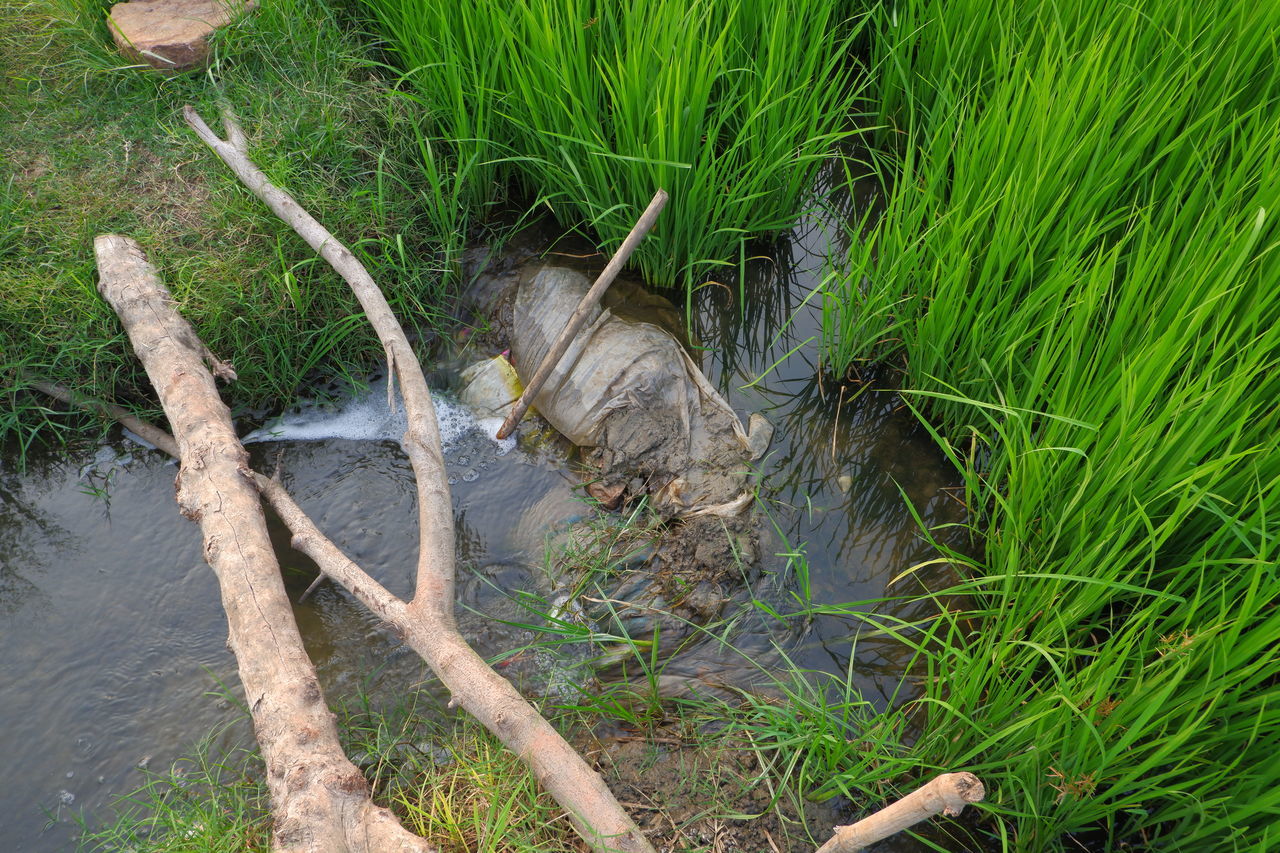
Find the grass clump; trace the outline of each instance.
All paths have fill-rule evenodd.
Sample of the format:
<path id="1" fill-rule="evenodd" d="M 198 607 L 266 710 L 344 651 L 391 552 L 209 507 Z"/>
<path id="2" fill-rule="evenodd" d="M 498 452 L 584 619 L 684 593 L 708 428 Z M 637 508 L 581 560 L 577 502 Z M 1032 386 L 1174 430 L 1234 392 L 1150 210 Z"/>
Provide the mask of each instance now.
<path id="1" fill-rule="evenodd" d="M 437 707 L 420 716 L 413 703 L 385 712 L 360 702 L 343 715 L 342 726 L 349 753 L 373 784 L 376 799 L 390 806 L 408 830 L 418 834 L 443 853 L 524 853 L 528 851 L 567 851 L 580 849 L 579 837 L 562 809 L 539 785 L 526 765 L 470 716 L 450 717 Z"/>
<path id="2" fill-rule="evenodd" d="M 775 3 L 653 0 L 624 4 L 541 0 L 518 4 L 364 0 L 380 24 L 419 111 L 424 166 L 434 181 L 441 174 L 470 176 L 458 194 L 476 211 L 500 198 L 512 182 L 550 209 L 563 225 L 593 233 L 607 250 L 616 249 L 658 187 L 667 189 L 674 200 L 635 256 L 648 279 L 660 285 L 692 285 L 716 265 L 737 260 L 744 240 L 777 233 L 793 224 L 819 165 L 850 132 L 858 79 L 850 45 L 862 25 L 833 0 L 789 0 Z"/>
<path id="3" fill-rule="evenodd" d="M 257 754 L 234 750 L 222 756 L 207 738 L 188 757 L 176 762 L 167 772 L 148 774 L 146 781 L 116 804 L 118 815 L 110 825 L 83 835 L 77 849 L 85 853 L 108 853 L 112 851 L 148 851 L 152 853 L 235 853 L 269 850 L 270 818 L 260 759 Z"/>
<path id="4" fill-rule="evenodd" d="M 364 696 L 340 713 L 340 729 L 347 752 L 373 786 L 375 800 L 393 810 L 404 825 L 443 853 L 523 853 L 580 850 L 579 837 L 558 805 L 540 787 L 526 766 L 469 716 L 451 720 L 432 704 L 431 714 L 419 717 L 414 700 L 387 711 L 374 708 Z M 270 849 L 271 819 L 261 760 L 254 751 L 219 752 L 210 737 L 165 773 L 150 774 L 143 784 L 115 804 L 118 815 L 111 824 L 83 835 L 78 848 L 85 853 L 131 850 L 149 853 L 263 851 Z"/>
<path id="5" fill-rule="evenodd" d="M 207 72 L 167 78 L 120 65 L 104 25 L 108 3 L 85 0 L 41 0 L 7 4 L 0 21 L 0 80 L 8 107 L 0 115 L 0 367 L 6 414 L 0 430 L 17 429 L 25 438 L 65 422 L 47 418 L 43 400 L 22 390 L 29 378 L 52 379 L 105 396 L 147 387 L 112 314 L 95 293 L 94 235 L 116 231 L 138 240 L 209 347 L 235 363 L 241 380 L 228 389 L 234 405 L 259 405 L 290 397 L 317 367 L 340 373 L 360 369 L 381 352 L 346 285 L 237 181 L 185 126 L 179 109 L 190 102 L 212 120 L 223 97 L 239 111 L 262 169 L 350 244 L 386 287 L 404 319 L 426 332 L 440 323 L 445 284 L 439 250 L 449 240 L 423 219 L 404 183 L 410 176 L 399 117 L 367 63 L 366 49 L 340 15 L 319 0 L 270 3 L 213 38 L 213 64 Z"/>
<path id="6" fill-rule="evenodd" d="M 858 359 L 904 360 L 910 401 L 923 411 L 965 478 L 982 558 L 948 557 L 967 572 L 973 610 L 942 617 L 923 634 L 900 632 L 918 651 L 928 723 L 911 751 L 917 761 L 982 775 L 1006 850 L 1070 850 L 1069 832 L 1111 850 L 1123 844 L 1162 850 L 1268 849 L 1276 844 L 1280 710 L 1269 694 L 1280 675 L 1276 519 L 1280 509 L 1280 439 L 1274 402 L 1280 398 L 1280 228 L 1280 42 L 1280 9 L 1236 0 L 1137 7 L 1106 1 L 983 4 L 925 1 L 876 11 L 875 72 L 884 153 L 872 163 L 886 186 L 884 215 L 866 229 L 826 307 L 826 358 L 839 371 Z"/>

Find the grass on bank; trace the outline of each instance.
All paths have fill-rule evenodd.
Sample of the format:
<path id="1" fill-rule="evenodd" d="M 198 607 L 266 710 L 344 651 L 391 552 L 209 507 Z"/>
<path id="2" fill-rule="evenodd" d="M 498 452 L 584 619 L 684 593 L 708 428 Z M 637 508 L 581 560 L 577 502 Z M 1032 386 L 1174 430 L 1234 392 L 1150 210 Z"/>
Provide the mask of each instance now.
<path id="1" fill-rule="evenodd" d="M 210 71 L 166 78 L 122 65 L 104 24 L 109 3 L 95 0 L 0 0 L 0 82 L 6 107 L 0 114 L 0 317 L 0 434 L 12 430 L 24 441 L 78 422 L 46 416 L 46 401 L 24 390 L 25 378 L 44 378 L 106 395 L 147 388 L 114 316 L 95 293 L 94 235 L 114 231 L 137 239 L 211 349 L 235 363 L 241 380 L 227 388 L 233 405 L 256 405 L 290 398 L 317 368 L 339 373 L 364 368 L 381 353 L 345 284 L 244 189 L 182 122 L 180 106 L 192 102 L 209 120 L 217 117 L 217 98 L 225 97 L 242 117 L 258 164 L 360 254 L 406 322 L 425 333 L 441 324 L 447 250 L 457 251 L 458 238 L 427 223 L 416 199 L 417 171 L 405 169 L 414 152 L 395 101 L 383 97 L 384 83 L 370 70 L 365 43 L 330 5 L 316 0 L 269 3 L 213 39 L 214 61 Z"/>
<path id="2" fill-rule="evenodd" d="M 810 850 L 829 831 L 830 817 L 815 820 L 787 779 L 799 753 L 787 732 L 774 731 L 777 703 L 762 710 L 748 703 L 668 703 L 666 716 L 645 725 L 646 737 L 624 724 L 589 733 L 581 723 L 597 718 L 575 712 L 552 714 L 556 726 L 574 733 L 580 750 L 598 765 L 611 788 L 628 798 L 632 811 L 659 848 L 686 851 L 749 850 L 773 840 L 785 850 Z M 568 853 L 582 849 L 581 841 L 561 808 L 542 790 L 526 766 L 470 717 L 449 715 L 424 695 L 389 710 L 376 709 L 363 696 L 339 712 L 345 750 L 371 783 L 377 801 L 390 807 L 403 823 L 443 853 Z M 82 835 L 78 848 L 83 853 L 126 851 L 208 853 L 269 850 L 271 818 L 260 758 L 253 752 L 219 749 L 211 737 L 166 771 L 148 775 L 144 783 L 115 804 L 115 819 Z M 827 729 L 803 735 L 808 738 L 844 736 Z"/>
<path id="3" fill-rule="evenodd" d="M 457 196 L 480 212 L 515 185 L 553 212 L 562 225 L 592 233 L 607 252 L 617 248 L 658 187 L 669 191 L 673 200 L 633 261 L 656 286 L 693 286 L 718 265 L 737 262 L 745 239 L 774 235 L 794 224 L 820 163 L 849 135 L 859 78 L 851 46 L 863 23 L 836 0 L 749 2 L 649 0 L 623 4 L 546 0 L 525 3 L 362 0 L 376 16 L 418 111 L 425 171 L 434 178 L 466 174 L 470 181 Z"/>
<path id="4" fill-rule="evenodd" d="M 1236 1 L 1131 5 L 1105 0 L 989 4 L 926 1 L 878 9 L 872 39 L 882 154 L 873 161 L 886 186 L 885 210 L 851 250 L 848 274 L 827 305 L 826 359 L 837 372 L 858 359 L 906 361 L 910 403 L 921 411 L 966 479 L 981 560 L 949 555 L 971 578 L 960 588 L 978 601 L 971 613 L 942 615 L 925 634 L 900 632 L 915 648 L 928 693 L 920 703 L 928 721 L 910 753 L 921 765 L 972 770 L 984 778 L 1005 850 L 1075 850 L 1067 833 L 1106 849 L 1215 850 L 1272 849 L 1280 822 L 1280 730 L 1276 537 L 1280 503 L 1280 228 L 1280 6 Z"/>
<path id="5" fill-rule="evenodd" d="M 450 724 L 438 710 L 425 718 L 416 716 L 412 704 L 383 713 L 359 703 L 340 717 L 347 751 L 373 785 L 376 798 L 393 809 L 408 828 L 421 835 L 443 853 L 470 851 L 577 851 L 577 834 L 554 801 L 538 787 L 527 767 L 469 717 Z M 256 753 L 233 750 L 225 756 L 208 740 L 165 772 L 154 774 L 116 805 L 118 816 L 111 824 L 83 835 L 78 848 L 86 853 L 131 850 L 208 852 L 269 850 L 271 819 L 261 762 Z"/>
<path id="6" fill-rule="evenodd" d="M 110 851 L 145 850 L 155 853 L 244 853 L 269 850 L 270 826 L 267 791 L 262 778 L 261 762 L 256 754 L 235 750 L 221 755 L 209 739 L 197 745 L 191 755 L 174 763 L 165 773 L 148 773 L 145 783 L 115 803 L 115 820 L 82 836 L 77 849 L 85 853 L 106 853 Z"/>

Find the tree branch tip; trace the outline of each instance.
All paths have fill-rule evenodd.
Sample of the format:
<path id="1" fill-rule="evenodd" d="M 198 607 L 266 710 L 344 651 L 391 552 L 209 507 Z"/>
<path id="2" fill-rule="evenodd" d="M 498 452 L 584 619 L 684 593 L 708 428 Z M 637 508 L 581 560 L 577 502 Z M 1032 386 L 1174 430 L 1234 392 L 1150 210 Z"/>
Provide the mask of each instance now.
<path id="1" fill-rule="evenodd" d="M 247 153 L 247 146 L 246 139 L 238 119 L 229 102 L 220 99 L 219 103 L 221 116 L 224 128 L 227 134 L 227 141 L 241 153 Z"/>
<path id="2" fill-rule="evenodd" d="M 184 120 L 199 133 L 206 133 L 212 136 L 212 132 L 199 114 L 191 104 L 184 104 L 182 110 Z"/>

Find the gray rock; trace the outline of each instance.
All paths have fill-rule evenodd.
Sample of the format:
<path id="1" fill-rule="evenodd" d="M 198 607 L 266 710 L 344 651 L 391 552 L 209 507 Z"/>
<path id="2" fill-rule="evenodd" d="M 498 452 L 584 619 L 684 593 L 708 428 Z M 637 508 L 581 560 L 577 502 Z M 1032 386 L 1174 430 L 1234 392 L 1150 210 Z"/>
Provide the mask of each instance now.
<path id="1" fill-rule="evenodd" d="M 209 56 L 208 35 L 256 6 L 255 0 L 134 0 L 114 5 L 110 12 L 109 23 L 115 42 L 124 55 L 135 62 L 148 64 L 161 71 L 178 72 L 206 65 Z"/>

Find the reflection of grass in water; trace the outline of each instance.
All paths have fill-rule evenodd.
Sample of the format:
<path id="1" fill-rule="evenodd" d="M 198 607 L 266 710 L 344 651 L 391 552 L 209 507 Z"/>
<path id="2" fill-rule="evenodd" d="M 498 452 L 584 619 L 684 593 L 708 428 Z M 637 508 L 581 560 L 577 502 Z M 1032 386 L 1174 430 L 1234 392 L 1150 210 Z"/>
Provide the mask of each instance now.
<path id="1" fill-rule="evenodd" d="M 965 475 L 968 503 L 987 535 L 981 559 L 950 556 L 972 578 L 960 587 L 973 596 L 972 619 L 939 621 L 925 632 L 927 724 L 909 760 L 983 775 L 1008 848 L 1072 849 L 1064 833 L 1086 833 L 1108 849 L 1127 839 L 1159 849 L 1259 849 L 1273 845 L 1280 714 L 1267 695 L 1280 673 L 1274 544 L 1280 457 L 1274 402 L 1280 398 L 1280 266 L 1276 214 L 1280 207 L 1280 73 L 1275 62 L 1280 7 L 1240 2 L 1131 6 L 1098 0 L 1077 4 L 917 3 L 882 11 L 873 45 L 886 154 L 875 163 L 892 185 L 883 214 L 850 253 L 848 277 L 827 311 L 827 357 L 833 364 L 906 357 L 910 402 L 938 427 L 937 440 Z"/>

